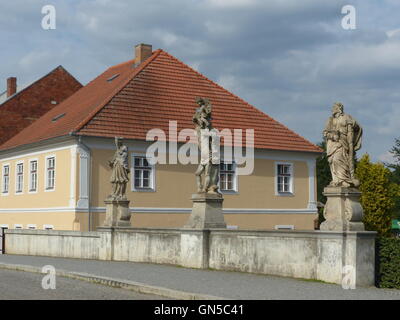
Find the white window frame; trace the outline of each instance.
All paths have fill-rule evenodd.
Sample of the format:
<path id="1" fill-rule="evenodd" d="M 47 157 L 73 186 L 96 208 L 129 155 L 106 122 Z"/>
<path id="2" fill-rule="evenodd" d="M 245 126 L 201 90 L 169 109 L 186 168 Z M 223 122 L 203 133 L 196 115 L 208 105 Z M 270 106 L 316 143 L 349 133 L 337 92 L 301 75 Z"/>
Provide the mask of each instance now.
<path id="1" fill-rule="evenodd" d="M 294 189 L 294 177 L 295 179 L 294 170 L 294 163 L 292 162 L 275 162 L 275 177 L 274 181 L 275 187 L 275 195 L 280 196 L 292 196 L 295 194 Z M 287 192 L 279 192 L 278 189 L 278 166 L 280 165 L 289 165 L 290 167 L 290 186 L 289 184 L 290 190 Z"/>
<path id="2" fill-rule="evenodd" d="M 0 228 L 6 229 L 9 229 L 9 225 L 7 224 L 2 224 L 1 223 Z"/>
<path id="3" fill-rule="evenodd" d="M 29 182 L 28 189 L 28 193 L 36 193 L 38 192 L 39 184 L 39 162 L 37 158 L 33 158 L 35 159 L 29 159 L 29 179 L 28 184 Z M 36 162 L 36 189 L 34 190 L 31 189 L 32 183 L 32 169 L 31 164 L 34 162 Z"/>
<path id="4" fill-rule="evenodd" d="M 54 226 L 52 225 L 46 224 L 44 225 L 43 226 L 43 230 L 53 230 L 54 228 Z"/>
<path id="5" fill-rule="evenodd" d="M 8 196 L 10 192 L 10 188 L 11 172 L 11 167 L 10 163 L 4 163 L 2 166 L 2 182 L 1 195 L 4 196 Z M 4 176 L 5 170 L 4 172 L 5 167 L 8 167 L 8 177 L 7 192 L 5 192 Z"/>
<path id="6" fill-rule="evenodd" d="M 155 165 L 150 163 L 152 159 L 150 159 L 144 154 L 132 153 L 131 156 L 131 191 L 136 192 L 155 192 L 156 190 L 156 182 L 155 178 L 156 176 L 155 169 Z M 136 188 L 135 185 L 135 157 L 146 158 L 149 163 L 149 168 L 151 168 L 150 176 L 149 178 L 150 186 L 147 188 Z"/>
<path id="7" fill-rule="evenodd" d="M 25 181 L 24 177 L 25 173 L 25 168 L 24 161 L 22 160 L 17 162 L 16 161 L 15 170 L 15 193 L 16 195 L 20 195 L 24 193 L 24 185 Z M 19 182 L 18 178 L 19 176 L 18 173 L 18 168 L 21 164 L 22 166 L 22 187 L 20 192 L 18 189 Z"/>
<path id="8" fill-rule="evenodd" d="M 14 229 L 23 229 L 23 225 L 21 224 L 14 224 Z"/>
<path id="9" fill-rule="evenodd" d="M 47 192 L 54 192 L 56 188 L 56 179 L 57 173 L 56 175 L 57 169 L 57 162 L 56 155 L 49 155 L 45 157 L 45 164 L 44 183 L 44 187 L 45 187 L 44 191 Z M 54 158 L 54 184 L 53 188 L 50 189 L 48 186 L 48 168 L 49 170 L 48 164 L 48 160 L 52 158 Z"/>
<path id="10" fill-rule="evenodd" d="M 221 170 L 219 170 L 219 181 L 218 183 L 219 187 L 219 191 L 224 194 L 238 194 L 238 183 L 237 164 L 233 161 L 225 161 L 222 159 L 221 158 L 221 163 L 228 164 L 232 164 L 233 168 L 233 189 L 231 190 L 222 190 L 221 185 Z"/>
<path id="11" fill-rule="evenodd" d="M 38 229 L 37 228 L 37 225 L 35 224 L 27 224 L 27 229 L 34 230 Z"/>

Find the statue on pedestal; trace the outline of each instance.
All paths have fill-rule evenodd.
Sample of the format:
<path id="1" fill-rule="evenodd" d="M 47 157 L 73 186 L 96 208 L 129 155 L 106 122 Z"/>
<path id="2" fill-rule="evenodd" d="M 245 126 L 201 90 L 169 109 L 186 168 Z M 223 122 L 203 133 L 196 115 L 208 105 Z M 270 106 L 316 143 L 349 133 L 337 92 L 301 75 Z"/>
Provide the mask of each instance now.
<path id="1" fill-rule="evenodd" d="M 211 102 L 206 98 L 197 98 L 196 102 L 199 106 L 195 113 L 192 120 L 195 125 L 196 134 L 198 139 L 198 144 L 201 155 L 201 161 L 195 173 L 197 185 L 197 193 L 192 195 L 193 206 L 191 214 L 188 221 L 185 225 L 185 228 L 205 229 L 212 228 L 226 228 L 226 224 L 223 217 L 222 208 L 223 199 L 222 195 L 218 190 L 220 163 L 220 142 L 218 132 L 212 125 L 212 118 L 211 113 L 212 109 Z"/>
<path id="2" fill-rule="evenodd" d="M 360 202 L 361 192 L 357 189 L 360 184 L 359 180 L 355 176 L 355 159 L 356 151 L 361 148 L 362 134 L 362 129 L 355 119 L 349 115 L 344 113 L 343 104 L 336 102 L 332 108 L 332 115 L 327 122 L 323 134 L 326 141 L 327 155 L 328 160 L 332 177 L 332 181 L 324 190 L 324 195 L 328 198 L 324 208 L 324 216 L 326 220 L 321 225 L 320 230 L 337 231 L 349 230 L 360 231 L 364 231 L 364 224 L 362 223 L 363 211 Z"/>
<path id="3" fill-rule="evenodd" d="M 109 165 L 112 169 L 111 177 L 110 181 L 112 185 L 112 192 L 105 201 L 106 207 L 106 216 L 104 226 L 110 227 L 115 226 L 124 226 L 128 227 L 131 226 L 130 220 L 131 216 L 129 204 L 131 202 L 127 199 L 126 192 L 126 188 L 129 181 L 129 174 L 130 172 L 128 158 L 128 147 L 122 143 L 122 138 L 115 137 L 116 150 L 112 160 L 108 162 Z"/>

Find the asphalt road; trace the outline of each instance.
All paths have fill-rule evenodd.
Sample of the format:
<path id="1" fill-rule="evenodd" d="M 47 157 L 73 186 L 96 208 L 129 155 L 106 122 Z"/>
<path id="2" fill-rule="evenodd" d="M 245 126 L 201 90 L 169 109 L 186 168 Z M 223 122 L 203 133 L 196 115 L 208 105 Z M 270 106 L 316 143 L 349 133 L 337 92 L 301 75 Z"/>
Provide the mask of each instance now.
<path id="1" fill-rule="evenodd" d="M 364 288 L 360 287 L 355 290 L 345 290 L 339 285 L 281 277 L 244 273 L 184 268 L 175 266 L 143 263 L 70 259 L 34 256 L 0 255 L 0 263 L 34 266 L 41 268 L 46 265 L 52 265 L 58 270 L 91 274 L 96 276 L 127 280 L 153 286 L 194 293 L 205 294 L 229 299 L 272 300 L 280 299 L 309 300 L 377 300 L 400 300 L 400 290 L 379 289 L 374 287 Z M 3 279 L 0 273 L 0 284 Z"/>
<path id="2" fill-rule="evenodd" d="M 41 284 L 44 275 L 40 274 L 18 271 L 13 271 L 0 269 L 0 300 L 153 300 L 164 299 L 166 298 L 152 295 L 142 294 L 127 290 L 109 287 L 78 280 L 60 277 L 56 277 L 56 289 L 43 289 Z"/>

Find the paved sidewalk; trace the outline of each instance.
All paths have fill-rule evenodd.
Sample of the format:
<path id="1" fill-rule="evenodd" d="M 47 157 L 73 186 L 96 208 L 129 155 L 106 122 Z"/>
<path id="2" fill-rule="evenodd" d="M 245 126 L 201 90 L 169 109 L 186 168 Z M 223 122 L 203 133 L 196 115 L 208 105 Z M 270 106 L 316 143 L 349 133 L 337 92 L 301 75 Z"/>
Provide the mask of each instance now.
<path id="1" fill-rule="evenodd" d="M 400 290 L 394 290 L 371 288 L 359 288 L 355 290 L 344 290 L 338 285 L 328 284 L 317 282 L 270 276 L 233 272 L 191 269 L 172 266 L 141 263 L 71 259 L 44 257 L 7 255 L 0 255 L 0 264 L 9 264 L 39 267 L 46 265 L 52 265 L 57 269 L 71 272 L 86 273 L 92 275 L 135 282 L 145 285 L 164 288 L 189 293 L 204 295 L 209 295 L 226 299 L 248 299 L 252 300 L 261 299 L 331 299 L 338 300 L 361 299 L 391 299 L 400 300 Z"/>

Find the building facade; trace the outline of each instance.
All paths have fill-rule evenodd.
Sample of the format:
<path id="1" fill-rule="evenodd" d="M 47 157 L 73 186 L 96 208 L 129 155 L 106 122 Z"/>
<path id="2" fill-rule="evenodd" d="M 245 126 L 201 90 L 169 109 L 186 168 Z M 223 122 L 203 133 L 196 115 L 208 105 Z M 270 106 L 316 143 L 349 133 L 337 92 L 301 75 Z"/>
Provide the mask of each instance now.
<path id="1" fill-rule="evenodd" d="M 114 136 L 122 137 L 129 150 L 131 177 L 127 194 L 131 204 L 132 217 L 131 222 L 134 227 L 182 227 L 188 218 L 192 208 L 191 195 L 196 192 L 195 176 L 196 164 L 168 163 L 153 163 L 145 151 L 155 142 L 146 140 L 151 129 L 159 129 L 166 133 L 167 159 L 177 158 L 175 144 L 179 149 L 187 140 L 187 136 L 179 134 L 192 126 L 191 120 L 196 107 L 195 98 L 199 96 L 209 97 L 213 105 L 214 126 L 220 130 L 254 129 L 254 168 L 249 175 L 238 175 L 239 165 L 232 161 L 222 161 L 220 167 L 220 189 L 224 196 L 224 216 L 229 228 L 252 229 L 287 229 L 312 230 L 317 219 L 316 196 L 315 160 L 322 150 L 276 121 L 213 82 L 162 50 L 152 51 L 151 45 L 137 45 L 135 59 L 110 68 L 83 88 L 0 147 L 1 188 L 0 207 L 0 225 L 10 228 L 27 228 L 69 230 L 94 230 L 101 225 L 105 216 L 105 206 L 104 201 L 111 191 L 109 161 L 115 152 Z M 171 134 L 171 123 L 176 125 L 176 132 Z"/>

